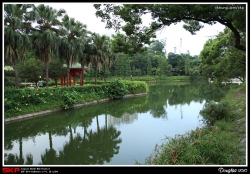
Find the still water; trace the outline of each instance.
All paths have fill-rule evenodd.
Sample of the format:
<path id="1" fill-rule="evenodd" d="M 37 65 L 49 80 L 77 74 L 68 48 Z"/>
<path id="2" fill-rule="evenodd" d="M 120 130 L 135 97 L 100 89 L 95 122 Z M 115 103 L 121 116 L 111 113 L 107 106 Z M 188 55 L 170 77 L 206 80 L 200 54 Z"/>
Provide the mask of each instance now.
<path id="1" fill-rule="evenodd" d="M 150 84 L 149 92 L 146 96 L 117 100 L 77 109 L 68 110 L 33 119 L 4 125 L 4 165 L 135 165 L 136 161 L 144 164 L 146 159 L 153 151 L 156 145 L 160 145 L 165 142 L 166 137 L 173 137 L 178 134 L 183 134 L 193 129 L 203 126 L 202 117 L 199 113 L 206 101 L 213 100 L 219 102 L 230 88 L 229 85 L 218 87 L 208 83 L 204 84 L 180 82 L 176 84 L 160 83 L 154 83 Z"/>

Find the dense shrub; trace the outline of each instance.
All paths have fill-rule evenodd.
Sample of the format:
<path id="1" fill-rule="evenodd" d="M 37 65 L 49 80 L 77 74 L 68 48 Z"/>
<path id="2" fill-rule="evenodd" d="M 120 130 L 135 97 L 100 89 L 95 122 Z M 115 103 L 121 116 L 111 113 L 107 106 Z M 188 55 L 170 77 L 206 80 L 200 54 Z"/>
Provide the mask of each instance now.
<path id="1" fill-rule="evenodd" d="M 49 109 L 61 108 L 66 109 L 71 108 L 74 104 L 78 104 L 106 98 L 120 98 L 127 94 L 144 93 L 146 92 L 148 88 L 146 82 L 127 81 L 123 81 L 120 79 L 115 79 L 111 82 L 106 84 L 101 85 L 97 85 L 89 84 L 82 86 L 60 87 L 38 88 L 32 89 L 28 88 L 18 89 L 6 87 L 4 89 L 4 118 L 30 113 L 37 112 Z"/>
<path id="2" fill-rule="evenodd" d="M 76 102 L 77 94 L 78 93 L 74 91 L 70 92 L 65 91 L 62 93 L 63 105 L 62 107 L 65 109 L 68 109 L 73 106 Z"/>
<path id="3" fill-rule="evenodd" d="M 148 91 L 148 84 L 147 86 L 146 82 L 142 81 L 124 81 L 130 94 L 145 93 Z"/>
<path id="4" fill-rule="evenodd" d="M 112 98 L 116 99 L 121 98 L 125 95 L 129 93 L 129 92 L 126 85 L 124 81 L 119 78 L 116 78 L 112 80 L 109 85 L 108 93 L 110 98 Z"/>
<path id="5" fill-rule="evenodd" d="M 229 113 L 229 112 L 231 108 L 229 102 L 225 100 L 223 100 L 218 103 L 217 103 L 213 101 L 207 102 L 204 106 L 204 107 L 200 112 L 201 115 L 207 120 L 209 124 L 213 125 L 214 122 L 218 120 L 223 120 L 221 119 L 230 120 L 232 118 Z"/>

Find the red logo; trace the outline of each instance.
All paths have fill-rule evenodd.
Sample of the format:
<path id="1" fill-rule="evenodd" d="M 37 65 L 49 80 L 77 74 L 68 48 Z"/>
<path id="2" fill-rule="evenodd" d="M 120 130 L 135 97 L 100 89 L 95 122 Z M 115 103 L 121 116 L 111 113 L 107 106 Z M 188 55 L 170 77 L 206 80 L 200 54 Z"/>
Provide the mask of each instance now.
<path id="1" fill-rule="evenodd" d="M 2 168 L 2 173 L 15 173 L 19 172 L 20 174 L 20 168 Z"/>

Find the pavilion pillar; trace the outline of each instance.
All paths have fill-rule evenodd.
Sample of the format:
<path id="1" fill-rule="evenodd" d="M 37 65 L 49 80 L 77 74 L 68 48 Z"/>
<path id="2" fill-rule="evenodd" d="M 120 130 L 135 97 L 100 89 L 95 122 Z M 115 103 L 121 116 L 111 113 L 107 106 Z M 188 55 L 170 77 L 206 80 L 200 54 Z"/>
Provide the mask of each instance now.
<path id="1" fill-rule="evenodd" d="M 61 86 L 63 86 L 63 77 L 60 78 Z"/>
<path id="2" fill-rule="evenodd" d="M 75 87 L 76 84 L 76 74 L 74 72 L 73 77 L 73 81 Z"/>
<path id="3" fill-rule="evenodd" d="M 71 85 L 71 72 L 69 75 L 69 80 L 68 78 L 69 84 L 70 87 Z"/>
<path id="4" fill-rule="evenodd" d="M 82 85 L 82 72 L 79 72 L 80 78 L 79 77 L 80 81 L 79 83 L 81 87 Z"/>

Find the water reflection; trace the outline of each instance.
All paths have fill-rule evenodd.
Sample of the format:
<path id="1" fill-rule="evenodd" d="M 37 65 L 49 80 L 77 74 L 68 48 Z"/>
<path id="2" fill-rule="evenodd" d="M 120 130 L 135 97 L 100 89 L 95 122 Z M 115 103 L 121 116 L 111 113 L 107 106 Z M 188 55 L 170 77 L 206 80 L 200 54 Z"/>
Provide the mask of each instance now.
<path id="1" fill-rule="evenodd" d="M 78 109 L 55 113 L 51 115 L 14 123 L 4 125 L 4 164 L 8 165 L 106 165 L 110 164 L 117 165 L 134 165 L 136 159 L 143 163 L 145 158 L 151 153 L 155 145 L 160 143 L 165 136 L 173 136 L 194 129 L 198 126 L 202 126 L 199 121 L 201 119 L 198 113 L 202 108 L 205 102 L 209 100 L 219 101 L 230 88 L 228 85 L 220 88 L 209 84 L 199 84 L 169 85 L 165 83 L 150 85 L 150 91 L 147 96 L 118 100 Z"/>
<path id="2" fill-rule="evenodd" d="M 126 113 L 120 118 L 116 118 L 110 115 L 108 115 L 108 125 L 111 125 L 109 126 L 114 125 L 129 124 L 133 123 L 134 121 L 138 120 L 138 113 L 136 113 L 130 114 Z"/>

